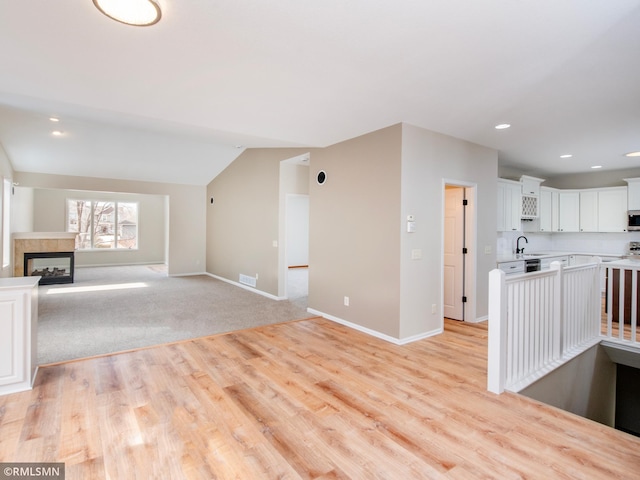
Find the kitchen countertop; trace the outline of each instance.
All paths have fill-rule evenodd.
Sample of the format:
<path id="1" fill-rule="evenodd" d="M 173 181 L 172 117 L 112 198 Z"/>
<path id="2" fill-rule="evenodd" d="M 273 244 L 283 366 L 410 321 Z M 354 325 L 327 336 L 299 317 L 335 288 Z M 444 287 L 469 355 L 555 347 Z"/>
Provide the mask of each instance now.
<path id="1" fill-rule="evenodd" d="M 526 252 L 523 254 L 505 254 L 497 256 L 497 264 L 502 263 L 521 260 L 532 259 L 530 258 L 537 259 L 576 255 L 607 257 L 615 259 L 619 259 L 627 256 L 626 253 L 619 254 L 613 253 L 603 253 L 581 252 L 574 252 L 558 251 L 544 252 L 537 251 L 533 252 Z"/>

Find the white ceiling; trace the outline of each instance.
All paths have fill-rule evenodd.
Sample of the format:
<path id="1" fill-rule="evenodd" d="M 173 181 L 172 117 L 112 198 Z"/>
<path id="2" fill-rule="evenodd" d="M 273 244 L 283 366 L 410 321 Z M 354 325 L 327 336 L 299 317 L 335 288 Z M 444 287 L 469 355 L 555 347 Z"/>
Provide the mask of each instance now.
<path id="1" fill-rule="evenodd" d="M 591 1 L 577 0 L 363 0 L 279 0 L 273 1 L 159 0 L 164 16 L 156 26 L 139 28 L 119 24 L 102 15 L 89 0 L 0 0 L 0 140 L 16 170 L 205 185 L 238 156 L 243 147 L 297 146 L 324 147 L 401 121 L 498 149 L 500 163 L 543 177 L 590 170 L 591 165 L 603 165 L 603 170 L 640 167 L 640 160 L 624 157 L 624 153 L 640 150 L 640 0 Z M 493 126 L 507 121 L 512 128 L 498 132 Z M 57 139 L 49 134 L 57 127 L 65 133 Z M 62 119 L 55 127 L 48 119 L 52 114 Z M 574 155 L 569 159 L 558 158 L 567 152 Z"/>

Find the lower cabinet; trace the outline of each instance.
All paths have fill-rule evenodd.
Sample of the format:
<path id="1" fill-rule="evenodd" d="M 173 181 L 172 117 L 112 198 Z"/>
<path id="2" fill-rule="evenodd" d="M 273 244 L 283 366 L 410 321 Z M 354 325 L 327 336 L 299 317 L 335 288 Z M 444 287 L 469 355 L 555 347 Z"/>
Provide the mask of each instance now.
<path id="1" fill-rule="evenodd" d="M 8 394 L 31 389 L 36 376 L 37 366 L 37 318 L 38 296 L 38 282 L 40 277 L 17 277 L 0 279 L 0 395 Z"/>

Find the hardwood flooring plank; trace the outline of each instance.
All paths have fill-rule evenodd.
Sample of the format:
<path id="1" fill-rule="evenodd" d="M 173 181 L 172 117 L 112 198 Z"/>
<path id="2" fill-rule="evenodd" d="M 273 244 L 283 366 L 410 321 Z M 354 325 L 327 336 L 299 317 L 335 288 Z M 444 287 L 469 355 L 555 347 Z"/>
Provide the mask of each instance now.
<path id="1" fill-rule="evenodd" d="M 0 461 L 64 461 L 68 478 L 275 479 L 418 479 L 521 478 L 544 479 L 631 479 L 640 469 L 640 439 L 513 393 L 496 395 L 486 392 L 487 326 L 446 320 L 444 333 L 400 347 L 321 318 L 313 318 L 41 368 L 34 390 L 0 397 Z"/>

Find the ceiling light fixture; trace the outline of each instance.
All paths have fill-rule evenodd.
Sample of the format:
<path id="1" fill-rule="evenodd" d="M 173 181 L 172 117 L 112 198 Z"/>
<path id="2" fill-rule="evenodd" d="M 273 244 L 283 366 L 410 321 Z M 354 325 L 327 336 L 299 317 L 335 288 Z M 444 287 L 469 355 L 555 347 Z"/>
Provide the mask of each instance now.
<path id="1" fill-rule="evenodd" d="M 511 125 L 509 124 L 503 123 L 505 124 L 499 124 L 495 126 L 495 129 L 499 129 L 498 130 L 510 128 Z"/>
<path id="2" fill-rule="evenodd" d="M 637 152 L 632 152 L 625 154 L 625 156 L 630 157 L 640 157 L 640 151 L 635 151 Z"/>
<path id="3" fill-rule="evenodd" d="M 570 154 L 564 154 L 559 156 L 561 157 L 559 158 L 570 158 L 574 155 Z"/>
<path id="4" fill-rule="evenodd" d="M 603 167 L 600 165 L 594 165 L 596 166 L 591 166 L 591 169 L 599 169 Z"/>
<path id="5" fill-rule="evenodd" d="M 117 21 L 128 25 L 139 26 L 148 26 L 156 24 L 160 20 L 162 15 L 159 5 L 153 0 L 93 0 L 94 5 L 105 15 Z"/>
<path id="6" fill-rule="evenodd" d="M 59 119 L 55 117 L 51 117 L 48 119 L 52 122 L 59 122 Z"/>
<path id="7" fill-rule="evenodd" d="M 56 130 L 51 132 L 52 135 L 58 137 L 63 135 L 63 132 L 58 130 Z"/>

